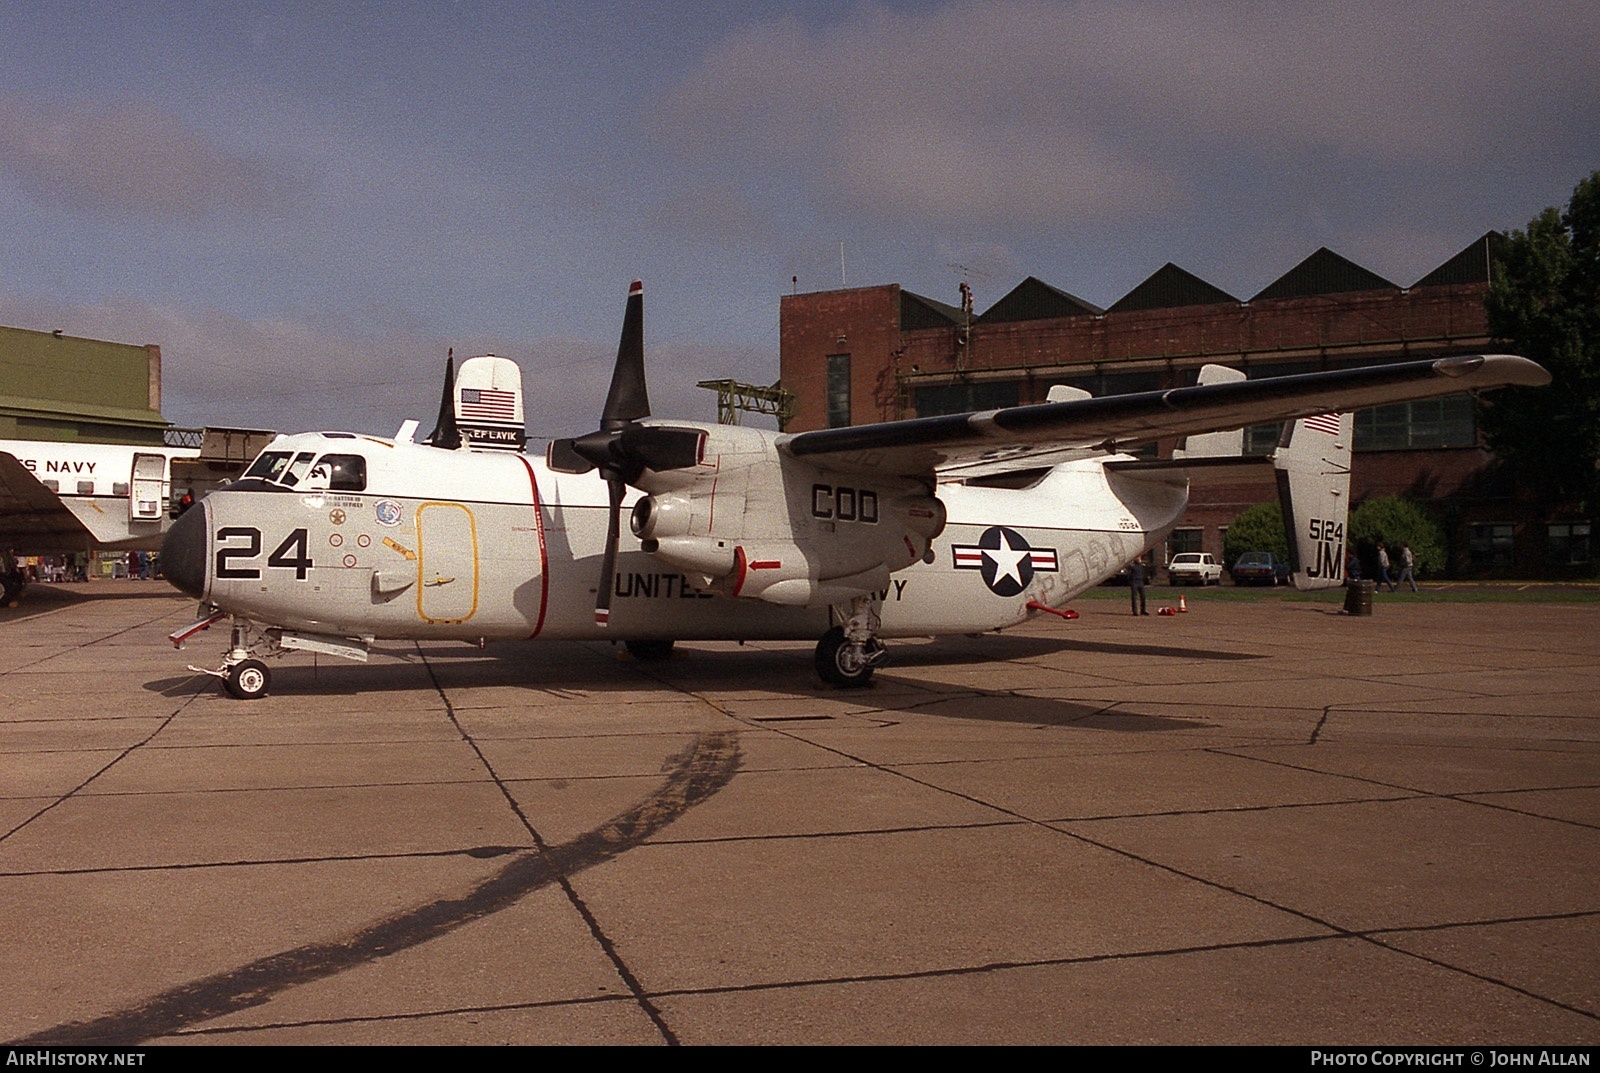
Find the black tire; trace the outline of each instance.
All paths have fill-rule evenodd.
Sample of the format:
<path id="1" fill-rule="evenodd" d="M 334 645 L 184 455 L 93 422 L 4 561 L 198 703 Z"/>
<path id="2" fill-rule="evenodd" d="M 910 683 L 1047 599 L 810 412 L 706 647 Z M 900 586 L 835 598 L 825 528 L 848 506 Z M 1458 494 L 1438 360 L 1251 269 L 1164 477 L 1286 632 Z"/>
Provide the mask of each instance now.
<path id="1" fill-rule="evenodd" d="M 854 650 L 847 640 L 842 627 L 833 627 L 818 641 L 814 659 L 816 671 L 824 682 L 841 689 L 864 688 L 869 685 L 875 669 L 874 664 L 854 658 Z"/>
<path id="2" fill-rule="evenodd" d="M 645 661 L 655 661 L 668 659 L 671 655 L 675 644 L 675 640 L 667 639 L 665 640 L 629 640 L 624 642 L 626 649 L 636 660 Z"/>
<path id="3" fill-rule="evenodd" d="M 224 684 L 226 691 L 236 699 L 247 700 L 260 699 L 266 695 L 270 686 L 270 669 L 259 660 L 250 659 L 241 662 L 230 669 Z"/>

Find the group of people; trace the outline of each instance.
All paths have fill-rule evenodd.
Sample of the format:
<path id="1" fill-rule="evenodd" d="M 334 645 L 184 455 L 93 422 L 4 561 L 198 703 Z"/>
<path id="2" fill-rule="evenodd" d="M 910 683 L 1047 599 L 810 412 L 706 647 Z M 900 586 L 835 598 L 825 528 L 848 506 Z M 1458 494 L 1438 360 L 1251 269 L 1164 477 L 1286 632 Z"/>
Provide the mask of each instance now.
<path id="1" fill-rule="evenodd" d="M 1415 555 L 1407 543 L 1401 543 L 1396 554 L 1399 564 L 1399 578 L 1392 578 L 1390 572 L 1394 562 L 1385 543 L 1379 540 L 1376 545 L 1377 574 L 1374 580 L 1375 589 L 1387 585 L 1390 592 L 1398 592 L 1398 584 L 1407 584 L 1413 593 L 1419 592 L 1415 580 Z M 1361 581 L 1360 561 L 1353 549 L 1347 553 L 1346 574 L 1347 581 Z"/>

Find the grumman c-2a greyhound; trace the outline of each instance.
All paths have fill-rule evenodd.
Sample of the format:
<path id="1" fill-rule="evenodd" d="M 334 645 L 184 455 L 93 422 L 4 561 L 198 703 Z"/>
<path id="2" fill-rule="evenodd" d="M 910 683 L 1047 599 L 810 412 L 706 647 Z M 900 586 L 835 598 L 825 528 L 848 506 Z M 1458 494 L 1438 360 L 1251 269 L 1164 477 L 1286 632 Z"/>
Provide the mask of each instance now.
<path id="1" fill-rule="evenodd" d="M 216 674 L 236 698 L 263 697 L 271 681 L 265 659 L 294 649 L 361 659 L 377 639 L 612 639 L 642 658 L 666 656 L 675 640 L 816 639 L 817 672 L 834 686 L 864 686 L 885 658 L 885 638 L 1000 630 L 1062 607 L 1164 538 L 1186 508 L 1189 470 L 1199 466 L 1261 464 L 1277 469 L 1298 588 L 1325 588 L 1343 583 L 1353 409 L 1550 379 L 1541 367 L 1515 355 L 1470 356 L 1250 381 L 1234 370 L 1207 365 L 1195 387 L 1100 398 L 1066 387 L 1045 404 L 793 434 L 650 418 L 643 363 L 641 286 L 629 293 L 616 365 L 598 431 L 550 444 L 544 459 L 525 456 L 520 369 L 506 358 L 475 357 L 447 375 L 437 428 L 419 444 L 408 421 L 394 440 L 338 432 L 278 437 L 236 483 L 212 493 L 171 527 L 161 555 L 167 579 L 201 601 L 203 618 L 170 637 L 178 645 L 215 621 L 232 618 L 232 641 Z M 1270 459 L 1240 460 L 1241 434 L 1204 435 L 1274 421 L 1292 421 Z M 1173 461 L 1137 460 L 1126 449 L 1173 435 L 1190 439 Z"/>

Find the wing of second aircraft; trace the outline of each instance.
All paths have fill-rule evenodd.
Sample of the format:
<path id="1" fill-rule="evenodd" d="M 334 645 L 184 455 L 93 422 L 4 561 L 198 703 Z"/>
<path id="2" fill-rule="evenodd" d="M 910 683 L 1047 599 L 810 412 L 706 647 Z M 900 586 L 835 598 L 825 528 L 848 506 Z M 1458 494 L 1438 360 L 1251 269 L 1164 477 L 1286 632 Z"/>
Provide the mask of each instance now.
<path id="1" fill-rule="evenodd" d="M 14 456 L 0 451 L 0 545 L 23 554 L 38 554 L 89 548 L 94 542 L 89 531 L 64 503 Z"/>

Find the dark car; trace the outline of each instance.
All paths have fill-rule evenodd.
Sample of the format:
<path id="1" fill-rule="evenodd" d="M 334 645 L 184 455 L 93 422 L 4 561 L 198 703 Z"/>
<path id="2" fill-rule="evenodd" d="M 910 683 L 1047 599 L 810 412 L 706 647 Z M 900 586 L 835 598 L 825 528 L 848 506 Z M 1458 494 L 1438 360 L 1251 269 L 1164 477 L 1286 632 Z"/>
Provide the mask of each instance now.
<path id="1" fill-rule="evenodd" d="M 1258 551 L 1242 553 L 1232 567 L 1231 574 L 1236 585 L 1251 584 L 1275 585 L 1288 582 L 1290 577 L 1290 567 L 1288 563 L 1269 552 Z"/>

